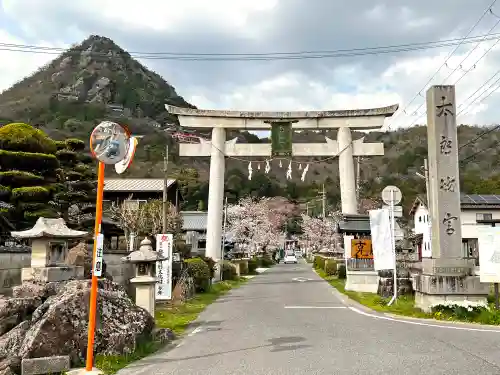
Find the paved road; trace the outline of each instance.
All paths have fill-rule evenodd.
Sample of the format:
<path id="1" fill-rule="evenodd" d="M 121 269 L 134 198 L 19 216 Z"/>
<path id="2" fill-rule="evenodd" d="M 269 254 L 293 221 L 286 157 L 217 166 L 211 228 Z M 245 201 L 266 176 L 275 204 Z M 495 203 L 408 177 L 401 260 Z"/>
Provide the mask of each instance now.
<path id="1" fill-rule="evenodd" d="M 199 316 L 195 330 L 181 341 L 179 346 L 171 350 L 159 353 L 120 371 L 118 375 L 240 375 L 299 375 L 365 374 L 402 375 L 452 375 L 456 374 L 475 375 L 500 374 L 500 330 L 481 331 L 468 330 L 466 325 L 429 326 L 425 323 L 382 319 L 365 315 L 347 306 L 332 292 L 332 288 L 315 274 L 307 264 L 291 265 L 280 264 L 251 280 L 245 285 L 220 299 Z M 309 281 L 298 282 L 297 277 Z"/>

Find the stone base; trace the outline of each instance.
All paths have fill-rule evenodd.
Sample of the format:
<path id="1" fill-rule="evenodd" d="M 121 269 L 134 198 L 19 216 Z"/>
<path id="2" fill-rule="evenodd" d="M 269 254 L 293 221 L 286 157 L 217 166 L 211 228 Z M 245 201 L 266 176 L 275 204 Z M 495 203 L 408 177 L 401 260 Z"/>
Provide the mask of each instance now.
<path id="1" fill-rule="evenodd" d="M 470 301 L 486 303 L 490 285 L 487 283 L 480 283 L 479 276 L 453 276 L 431 275 L 422 274 L 415 276 L 415 306 L 426 312 L 430 312 L 433 305 L 443 303 L 446 301 L 455 301 L 457 302 Z"/>
<path id="2" fill-rule="evenodd" d="M 351 291 L 372 293 L 376 294 L 378 290 L 379 282 L 379 277 L 377 271 L 357 271 L 347 270 L 346 275 L 346 279 L 345 290 Z"/>
<path id="3" fill-rule="evenodd" d="M 65 266 L 61 267 L 38 267 L 22 268 L 21 275 L 21 282 L 30 281 L 55 282 L 66 281 L 72 279 L 83 279 L 84 275 L 84 266 Z"/>

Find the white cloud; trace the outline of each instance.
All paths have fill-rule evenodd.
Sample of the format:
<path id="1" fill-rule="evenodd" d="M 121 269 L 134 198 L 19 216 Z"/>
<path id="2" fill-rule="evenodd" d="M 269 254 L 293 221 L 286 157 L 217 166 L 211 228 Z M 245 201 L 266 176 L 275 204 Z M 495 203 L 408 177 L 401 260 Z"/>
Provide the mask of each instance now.
<path id="1" fill-rule="evenodd" d="M 28 75 L 40 67 L 51 61 L 54 57 L 54 55 L 20 52 L 15 52 L 12 47 L 0 47 L 0 91 L 2 91 L 21 79 Z M 4 44 L 26 44 L 25 41 L 14 36 L 5 31 L 0 29 L 0 43 Z M 43 42 L 43 45 L 48 47 L 67 48 L 67 45 L 60 43 Z"/>
<path id="2" fill-rule="evenodd" d="M 347 60 L 337 59 L 311 60 L 271 63 L 247 62 L 228 65 L 211 62 L 183 63 L 167 61 L 154 61 L 154 69 L 175 85 L 178 92 L 200 108 L 267 110 L 335 109 L 383 106 L 398 103 L 405 112 L 388 121 L 394 127 L 407 126 L 425 121 L 424 89 L 406 109 L 408 103 L 442 64 L 452 47 L 447 50 L 428 50 L 420 55 L 403 54 L 388 56 L 361 57 Z M 60 0 L 0 0 L 4 10 L 30 36 L 40 34 L 37 44 L 59 46 L 65 44 L 49 36 L 51 28 L 69 39 L 65 43 L 78 42 L 74 38 L 90 34 L 103 34 L 120 42 L 123 48 L 135 51 L 139 50 L 156 52 L 174 50 L 173 46 L 194 52 L 211 43 L 227 46 L 227 53 L 254 50 L 256 45 L 262 53 L 270 50 L 283 51 L 282 46 L 324 38 L 324 33 L 308 39 L 306 34 L 324 26 L 319 19 L 315 24 L 315 18 L 283 19 L 284 0 L 213 0 L 209 2 L 200 0 L 169 1 L 151 0 L 117 2 L 109 0 L 66 1 Z M 447 29 L 438 30 L 435 16 L 434 1 L 427 1 L 418 9 L 415 1 L 393 8 L 384 0 L 374 3 L 370 0 L 371 7 L 365 6 L 363 25 L 346 21 L 341 31 L 333 29 L 339 22 L 332 22 L 329 38 L 346 35 L 354 39 L 350 47 L 360 47 L 369 43 L 373 45 L 401 44 L 413 36 L 430 30 L 434 33 L 417 37 L 418 41 L 445 39 L 455 30 L 462 29 L 462 25 L 451 19 Z M 453 83 L 467 70 L 472 69 L 457 85 L 457 103 L 461 103 L 497 71 L 498 45 L 476 64 L 493 42 L 485 42 L 463 61 L 474 44 L 465 46 L 456 54 L 433 80 L 431 84 L 440 84 L 456 67 L 460 66 L 445 83 Z M 50 60 L 54 56 L 18 52 L 0 51 L 0 91 Z M 500 114 L 498 106 L 492 105 L 497 97 L 494 93 L 485 101 L 471 106 L 458 121 L 468 123 L 492 123 Z M 31 43 L 0 29 L 0 43 Z M 352 11 L 346 4 L 341 10 L 355 20 L 360 20 L 359 12 L 354 6 Z M 405 36 L 402 43 L 389 43 L 385 39 L 399 32 Z M 318 47 L 298 44 L 295 50 L 327 49 L 324 44 Z M 390 28 L 387 34 L 382 33 L 378 42 L 370 38 L 384 27 Z M 465 14 L 468 28 L 478 18 Z M 287 24 L 294 26 L 295 34 L 289 29 L 279 29 Z M 72 29 L 56 29 L 60 25 L 71 25 Z M 287 2 L 290 8 L 301 1 Z M 330 49 L 340 48 L 333 41 Z M 490 29 L 487 23 L 482 29 Z M 391 29 L 399 25 L 397 32 Z M 247 44 L 241 40 L 256 42 Z"/>

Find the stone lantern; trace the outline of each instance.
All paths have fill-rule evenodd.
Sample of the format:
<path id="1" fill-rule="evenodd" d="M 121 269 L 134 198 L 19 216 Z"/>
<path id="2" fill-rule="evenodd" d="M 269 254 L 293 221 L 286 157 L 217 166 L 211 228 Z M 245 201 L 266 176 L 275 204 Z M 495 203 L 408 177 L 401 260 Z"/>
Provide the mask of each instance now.
<path id="1" fill-rule="evenodd" d="M 149 312 L 153 317 L 155 313 L 155 289 L 157 281 L 155 269 L 156 262 L 166 260 L 159 253 L 153 250 L 152 243 L 148 238 L 145 238 L 141 241 L 139 249 L 122 258 L 122 262 L 131 263 L 135 266 L 135 277 L 130 280 L 130 282 L 135 288 L 135 294 L 136 304 Z"/>
<path id="2" fill-rule="evenodd" d="M 12 238 L 31 239 L 31 267 L 22 269 L 21 276 L 22 281 L 35 281 L 52 282 L 83 278 L 83 267 L 75 266 L 69 266 L 65 262 L 68 251 L 68 241 L 72 239 L 88 237 L 88 232 L 73 230 L 67 227 L 63 218 L 51 219 L 40 217 L 32 229 L 21 231 L 15 231 L 11 232 Z"/>

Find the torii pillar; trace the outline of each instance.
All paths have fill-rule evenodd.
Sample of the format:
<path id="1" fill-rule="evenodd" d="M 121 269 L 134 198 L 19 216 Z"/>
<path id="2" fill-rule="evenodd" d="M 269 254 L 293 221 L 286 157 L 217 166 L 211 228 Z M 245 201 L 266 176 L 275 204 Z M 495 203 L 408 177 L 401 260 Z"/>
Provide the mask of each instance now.
<path id="1" fill-rule="evenodd" d="M 226 129 L 263 131 L 270 130 L 272 123 L 288 123 L 293 130 L 325 130 L 338 128 L 337 141 L 326 137 L 326 143 L 302 143 L 292 144 L 291 155 L 297 157 L 324 157 L 339 156 L 339 172 L 342 208 L 342 214 L 357 214 L 357 205 L 353 156 L 384 156 L 383 143 L 364 143 L 364 138 L 352 141 L 351 129 L 366 130 L 376 130 L 383 126 L 385 118 L 393 115 L 398 108 L 398 105 L 379 108 L 352 110 L 276 112 L 256 112 L 203 110 L 177 107 L 166 105 L 166 109 L 170 114 L 177 115 L 181 126 L 187 128 L 205 130 L 212 129 L 212 137 L 210 141 L 201 140 L 199 144 L 180 144 L 179 153 L 181 157 L 211 157 L 210 170 L 206 255 L 219 262 L 223 259 L 222 248 L 222 227 L 225 165 L 225 156 L 236 157 L 260 157 L 270 159 L 272 154 L 272 144 L 237 144 L 237 138 L 226 142 Z"/>

